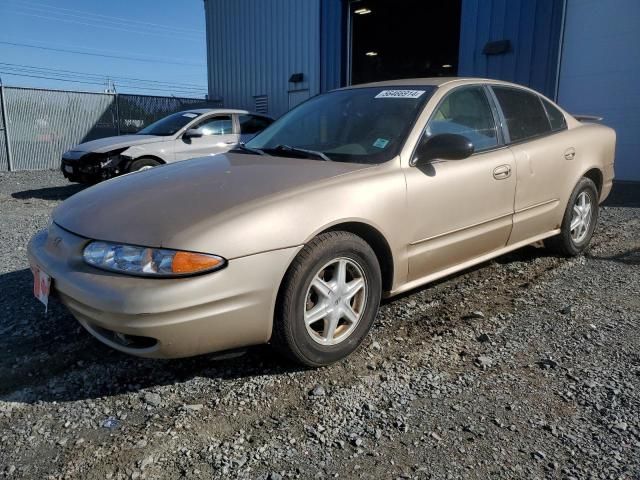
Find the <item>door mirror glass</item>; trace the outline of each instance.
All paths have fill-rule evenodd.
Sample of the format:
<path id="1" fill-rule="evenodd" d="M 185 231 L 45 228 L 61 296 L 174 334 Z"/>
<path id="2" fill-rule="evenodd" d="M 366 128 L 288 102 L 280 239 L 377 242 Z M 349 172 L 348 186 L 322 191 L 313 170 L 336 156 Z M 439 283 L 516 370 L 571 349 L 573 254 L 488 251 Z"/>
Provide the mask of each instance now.
<path id="1" fill-rule="evenodd" d="M 194 138 L 198 138 L 203 136 L 203 132 L 198 129 L 191 128 L 191 129 L 186 130 L 183 135 L 184 140 L 185 139 Z"/>
<path id="2" fill-rule="evenodd" d="M 467 158 L 474 153 L 474 147 L 470 140 L 460 134 L 444 133 L 428 137 L 423 138 L 416 151 L 414 159 L 414 163 L 422 163 L 431 161 L 436 159 L 451 160 L 459 160 Z"/>

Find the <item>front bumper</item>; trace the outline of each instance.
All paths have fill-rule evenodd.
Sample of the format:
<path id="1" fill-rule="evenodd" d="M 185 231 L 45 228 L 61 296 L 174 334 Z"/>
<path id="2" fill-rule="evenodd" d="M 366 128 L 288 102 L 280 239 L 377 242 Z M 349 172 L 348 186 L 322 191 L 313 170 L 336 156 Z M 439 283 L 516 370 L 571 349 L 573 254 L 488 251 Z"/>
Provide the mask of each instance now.
<path id="1" fill-rule="evenodd" d="M 121 155 L 98 154 L 90 152 L 79 158 L 71 159 L 62 157 L 60 169 L 64 177 L 71 181 L 85 183 L 92 183 L 114 177 L 124 173 L 126 164 L 130 159 Z"/>
<path id="2" fill-rule="evenodd" d="M 153 279 L 128 276 L 98 270 L 85 264 L 82 259 L 82 249 L 91 240 L 75 235 L 53 224 L 48 231 L 41 232 L 32 238 L 28 248 L 29 263 L 33 266 L 37 266 L 52 277 L 52 291 L 91 334 L 104 343 L 123 352 L 143 357 L 164 358 L 184 357 L 264 343 L 270 339 L 277 291 L 288 266 L 301 247 L 293 247 L 230 260 L 225 269 L 200 276 L 171 279 Z"/>

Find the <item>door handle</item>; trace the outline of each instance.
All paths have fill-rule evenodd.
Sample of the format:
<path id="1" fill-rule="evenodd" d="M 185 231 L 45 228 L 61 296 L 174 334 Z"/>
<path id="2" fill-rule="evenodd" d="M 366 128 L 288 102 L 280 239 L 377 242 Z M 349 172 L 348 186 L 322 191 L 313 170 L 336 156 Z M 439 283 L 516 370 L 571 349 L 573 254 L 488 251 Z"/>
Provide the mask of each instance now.
<path id="1" fill-rule="evenodd" d="M 508 165 L 500 165 L 493 170 L 493 177 L 498 180 L 506 179 L 506 178 L 510 177 L 511 173 L 511 167 Z"/>

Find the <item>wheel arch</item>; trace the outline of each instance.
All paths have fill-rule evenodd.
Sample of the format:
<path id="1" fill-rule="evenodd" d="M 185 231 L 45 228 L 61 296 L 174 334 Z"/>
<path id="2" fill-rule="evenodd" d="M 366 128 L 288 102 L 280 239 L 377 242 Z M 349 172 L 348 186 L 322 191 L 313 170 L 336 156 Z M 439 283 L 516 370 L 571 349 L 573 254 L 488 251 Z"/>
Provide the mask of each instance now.
<path id="1" fill-rule="evenodd" d="M 604 178 L 603 172 L 597 167 L 593 167 L 586 171 L 582 176 L 590 179 L 595 183 L 598 195 L 600 197 L 602 193 Z"/>
<path id="2" fill-rule="evenodd" d="M 353 234 L 363 239 L 373 250 L 380 266 L 382 279 L 382 288 L 383 292 L 392 290 L 394 275 L 394 264 L 392 251 L 384 235 L 378 229 L 367 223 L 356 221 L 344 221 L 346 222 L 337 223 L 319 232 L 314 236 L 333 231 L 345 231 Z"/>
<path id="3" fill-rule="evenodd" d="M 126 170 L 128 171 L 129 168 L 131 164 L 135 161 L 147 158 L 150 159 L 157 161 L 161 164 L 163 164 L 163 165 L 167 163 L 165 160 L 158 156 L 150 154 L 143 154 L 131 159 L 126 162 Z"/>

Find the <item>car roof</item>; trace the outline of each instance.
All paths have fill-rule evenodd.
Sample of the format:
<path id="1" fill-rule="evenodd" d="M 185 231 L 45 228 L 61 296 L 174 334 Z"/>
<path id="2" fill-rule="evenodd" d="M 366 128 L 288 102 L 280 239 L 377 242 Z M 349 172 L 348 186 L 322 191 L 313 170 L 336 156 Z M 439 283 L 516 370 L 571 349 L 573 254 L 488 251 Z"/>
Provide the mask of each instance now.
<path id="1" fill-rule="evenodd" d="M 257 113 L 245 110 L 240 109 L 218 108 L 196 108 L 194 109 L 186 109 L 181 111 L 180 113 L 187 113 L 187 112 L 203 114 L 211 113 L 226 114 L 248 114 L 271 118 L 269 116 L 269 115 Z"/>
<path id="2" fill-rule="evenodd" d="M 205 113 L 240 113 L 245 114 L 250 112 L 243 110 L 235 109 L 217 108 L 197 108 L 193 109 L 186 109 L 182 112 L 188 112 L 204 114 Z"/>
<path id="3" fill-rule="evenodd" d="M 480 83 L 495 84 L 499 84 L 522 88 L 526 88 L 521 85 L 493 79 L 469 77 L 427 77 L 423 78 L 414 78 L 390 80 L 354 85 L 344 88 L 349 89 L 355 88 L 378 87 L 409 86 L 432 86 L 439 87 L 446 84 L 458 83 L 459 84 L 475 84 Z"/>

